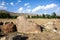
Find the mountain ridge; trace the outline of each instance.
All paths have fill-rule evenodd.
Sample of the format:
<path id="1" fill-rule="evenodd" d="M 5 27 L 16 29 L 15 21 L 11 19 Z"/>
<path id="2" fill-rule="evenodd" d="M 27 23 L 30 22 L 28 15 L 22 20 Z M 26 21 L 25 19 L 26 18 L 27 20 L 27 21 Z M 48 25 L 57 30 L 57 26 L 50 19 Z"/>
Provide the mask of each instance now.
<path id="1" fill-rule="evenodd" d="M 36 15 L 36 14 L 24 13 L 18 13 L 12 12 L 5 10 L 0 10 L 0 12 L 7 13 L 8 13 L 13 16 L 17 16 L 24 15 Z"/>

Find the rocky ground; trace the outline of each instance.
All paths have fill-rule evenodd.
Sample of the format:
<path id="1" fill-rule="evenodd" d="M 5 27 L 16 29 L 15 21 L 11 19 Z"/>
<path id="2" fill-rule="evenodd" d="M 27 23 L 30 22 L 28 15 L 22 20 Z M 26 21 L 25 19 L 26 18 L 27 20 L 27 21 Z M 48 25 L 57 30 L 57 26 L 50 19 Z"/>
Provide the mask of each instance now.
<path id="1" fill-rule="evenodd" d="M 41 25 L 46 23 L 55 20 L 55 23 L 56 25 L 55 25 L 57 27 L 57 32 L 55 33 L 56 32 L 46 31 L 45 29 L 43 32 L 39 32 L 39 33 L 30 33 L 30 34 L 26 34 L 26 33 L 18 33 L 18 32 L 9 33 L 8 35 L 5 35 L 6 36 L 0 37 L 0 40 L 60 40 L 60 19 L 28 19 L 28 21 L 31 21 L 37 23 L 37 24 Z M 16 19 L 14 21 L 12 20 L 14 22 L 16 21 Z M 4 19 L 5 20 L 5 19 Z M 5 22 L 5 21 L 4 21 Z M 31 30 L 32 30 L 32 29 Z"/>
<path id="2" fill-rule="evenodd" d="M 1 38 L 0 39 L 1 40 L 60 40 L 60 34 L 50 32 L 44 31 L 44 32 L 33 34 L 26 34 L 20 33 L 22 34 L 18 33 L 10 33 L 10 34 L 5 36 Z M 14 39 L 13 38 L 17 36 L 20 35 L 18 38 Z M 21 39 L 21 35 L 22 37 L 23 39 Z M 23 38 L 23 37 L 24 37 L 25 38 Z"/>

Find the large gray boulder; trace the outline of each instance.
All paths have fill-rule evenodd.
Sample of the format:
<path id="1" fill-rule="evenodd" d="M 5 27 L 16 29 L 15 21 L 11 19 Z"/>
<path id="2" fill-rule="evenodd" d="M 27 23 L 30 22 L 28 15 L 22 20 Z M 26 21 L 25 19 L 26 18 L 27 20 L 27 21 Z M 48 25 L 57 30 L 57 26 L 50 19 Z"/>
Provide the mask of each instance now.
<path id="1" fill-rule="evenodd" d="M 30 22 L 26 19 L 27 18 L 23 16 L 19 16 L 18 18 L 17 16 L 17 24 L 16 22 L 17 26 L 17 30 L 18 32 L 27 33 L 36 33 L 40 32 L 40 31 L 36 23 L 32 22 Z"/>

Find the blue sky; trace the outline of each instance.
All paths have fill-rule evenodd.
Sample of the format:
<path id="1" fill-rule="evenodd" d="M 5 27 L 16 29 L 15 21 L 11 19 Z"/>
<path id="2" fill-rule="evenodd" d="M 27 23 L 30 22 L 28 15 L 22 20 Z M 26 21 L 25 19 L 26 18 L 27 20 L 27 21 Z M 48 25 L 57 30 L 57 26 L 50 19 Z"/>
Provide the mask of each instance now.
<path id="1" fill-rule="evenodd" d="M 59 9 L 60 11 L 60 0 L 0 0 L 0 10 L 5 10 L 13 12 L 22 13 L 26 13 L 39 14 L 43 14 L 41 13 L 47 14 L 51 14 L 52 12 L 56 12 L 58 15 L 60 13 Z"/>

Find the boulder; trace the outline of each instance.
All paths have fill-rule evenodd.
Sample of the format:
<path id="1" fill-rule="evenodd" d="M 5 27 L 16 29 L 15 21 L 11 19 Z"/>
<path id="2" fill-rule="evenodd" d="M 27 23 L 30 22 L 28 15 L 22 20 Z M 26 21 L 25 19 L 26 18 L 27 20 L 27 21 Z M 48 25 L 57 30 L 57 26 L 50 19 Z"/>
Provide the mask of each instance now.
<path id="1" fill-rule="evenodd" d="M 5 25 L 2 26 L 4 27 L 1 27 L 1 30 L 3 34 L 6 34 L 16 31 L 16 27 L 12 21 L 11 23 L 9 23 Z"/>
<path id="2" fill-rule="evenodd" d="M 49 22 L 45 24 L 43 24 L 45 29 L 51 31 L 58 32 L 56 31 L 57 29 L 55 25 L 55 23 L 56 22 L 52 21 L 50 22 Z"/>
<path id="3" fill-rule="evenodd" d="M 1 20 L 0 25 L 3 25 L 3 22 Z"/>
<path id="4" fill-rule="evenodd" d="M 13 40 L 27 40 L 29 38 L 27 36 L 15 35 L 17 36 L 13 37 Z"/>
<path id="5" fill-rule="evenodd" d="M 0 40 L 6 40 L 6 37 L 2 37 L 1 39 L 0 37 Z"/>
<path id="6" fill-rule="evenodd" d="M 37 24 L 33 22 L 27 20 L 27 18 L 23 16 L 19 16 L 18 18 L 17 16 L 17 24 L 16 22 L 17 26 L 17 30 L 18 32 L 27 33 L 36 33 L 40 32 L 40 31 Z"/>

